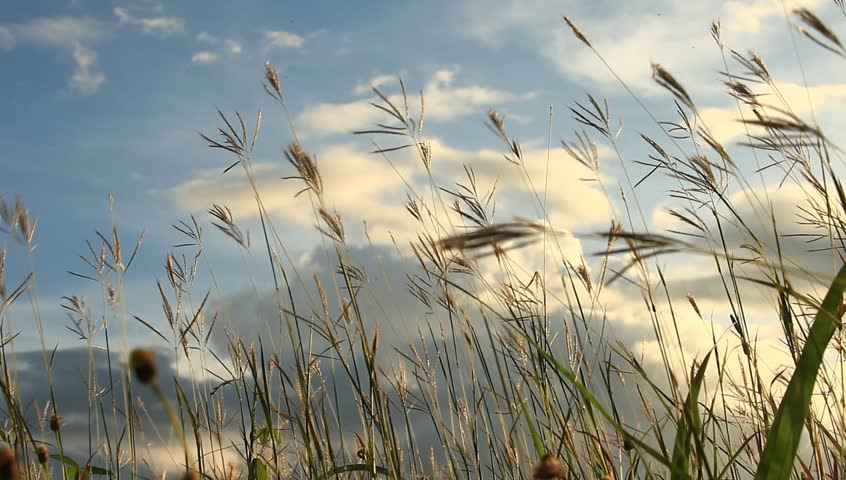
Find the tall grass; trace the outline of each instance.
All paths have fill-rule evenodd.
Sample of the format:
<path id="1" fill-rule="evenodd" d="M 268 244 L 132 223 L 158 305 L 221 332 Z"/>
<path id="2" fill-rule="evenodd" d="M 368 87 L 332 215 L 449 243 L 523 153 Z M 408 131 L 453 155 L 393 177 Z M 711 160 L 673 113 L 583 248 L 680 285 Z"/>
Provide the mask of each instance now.
<path id="1" fill-rule="evenodd" d="M 739 148 L 720 144 L 695 103 L 695 95 L 662 66 L 653 64 L 653 76 L 676 110 L 676 117 L 662 120 L 614 70 L 572 19 L 564 19 L 577 45 L 591 50 L 654 124 L 638 134 L 650 151 L 647 160 L 630 161 L 621 145 L 619 125 L 607 101 L 590 94 L 569 109 L 578 131 L 560 144 L 575 165 L 588 170 L 613 207 L 607 230 L 578 237 L 599 254 L 584 259 L 565 250 L 570 237 L 553 223 L 547 195 L 557 178 L 531 178 L 520 142 L 509 135 L 505 118 L 491 109 L 486 124 L 503 147 L 504 161 L 525 183 L 536 219 L 495 220 L 495 188 L 479 184 L 472 165 L 464 166 L 464 176 L 445 185 L 437 174 L 437 153 L 424 135 L 425 95 L 412 99 L 400 80 L 401 95 L 390 96 L 374 88 L 374 103 L 385 119 L 355 133 L 369 137 L 381 157 L 412 153 L 427 181 L 422 189 L 408 184 L 406 209 L 419 231 L 411 245 L 397 247 L 414 265 L 404 286 L 430 314 L 414 325 L 405 344 L 389 343 L 379 336 L 390 293 L 373 288 L 379 272 L 368 270 L 327 197 L 318 163 L 299 140 L 276 69 L 266 65 L 263 88 L 274 101 L 272 113 L 260 111 L 254 120 L 219 111 L 220 130 L 201 138 L 228 158 L 226 175 L 244 175 L 252 191 L 261 231 L 251 239 L 225 205 L 209 205 L 210 222 L 191 217 L 173 224 L 179 244 L 164 256 L 163 280 L 157 282 L 164 324 L 128 315 L 124 279 L 142 242 L 142 234 L 127 257 L 117 227 L 85 244 L 84 269 L 72 277 L 98 285 L 102 294 L 98 308 L 71 294 L 62 303 L 87 353 L 87 431 L 67 432 L 62 423 L 62 398 L 55 396 L 53 370 L 64 354 L 46 345 L 32 259 L 35 224 L 21 199 L 12 207 L 0 201 L 0 220 L 25 260 L 21 282 L 5 287 L 6 251 L 0 255 L 0 303 L 3 415 L 0 479 L 113 477 L 148 478 L 425 478 L 842 478 L 846 473 L 843 446 L 846 439 L 842 317 L 844 312 L 846 196 L 839 177 L 841 148 L 815 122 L 794 114 L 761 57 L 726 49 L 718 22 L 710 30 L 724 61 L 722 77 L 746 132 Z M 264 115 L 283 115 L 292 141 L 283 152 L 292 174 L 283 181 L 300 183 L 320 235 L 323 260 L 335 274 L 330 281 L 303 277 L 260 190 L 252 158 Z M 252 260 L 259 257 L 272 277 L 270 309 L 259 308 L 268 336 L 241 338 L 205 243 L 208 223 L 227 236 L 244 262 L 250 297 L 260 306 L 265 299 Z M 17 312 L 13 303 L 30 303 L 40 338 L 49 399 L 26 399 L 18 386 L 21 376 L 35 373 L 16 364 Z M 669 178 L 670 215 L 679 227 L 660 233 L 647 219 L 639 194 L 657 172 Z M 670 270 L 678 258 L 705 265 L 722 298 L 700 302 Z M 809 10 L 799 9 L 789 18 L 800 34 L 835 56 L 846 56 L 836 33 Z M 612 310 L 619 299 L 650 323 L 649 351 L 620 339 Z M 803 193 L 797 225 L 782 225 L 773 202 L 780 184 L 794 185 Z M 785 365 L 772 365 L 757 337 L 756 322 L 762 320 L 781 327 Z M 812 247 L 831 253 L 831 271 L 811 271 L 806 254 L 785 248 L 797 228 Z M 130 322 L 137 321 L 162 342 L 148 349 L 130 348 Z M 697 322 L 710 337 L 705 351 L 692 351 L 684 322 Z M 598 144 L 608 147 L 623 174 L 619 186 L 610 185 Z M 526 249 L 543 249 L 543 272 L 520 262 Z M 748 299 L 762 291 L 769 302 L 763 312 Z M 707 314 L 726 309 L 728 321 Z"/>

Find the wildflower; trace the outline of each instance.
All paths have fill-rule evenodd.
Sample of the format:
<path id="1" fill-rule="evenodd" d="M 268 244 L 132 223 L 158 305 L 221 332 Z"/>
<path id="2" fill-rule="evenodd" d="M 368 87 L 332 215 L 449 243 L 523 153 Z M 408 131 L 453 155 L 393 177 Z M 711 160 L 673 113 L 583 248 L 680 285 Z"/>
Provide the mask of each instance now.
<path id="1" fill-rule="evenodd" d="M 0 480 L 14 480 L 19 478 L 19 467 L 17 457 L 10 448 L 2 448 L 0 451 Z"/>
<path id="2" fill-rule="evenodd" d="M 49 450 L 46 446 L 42 444 L 37 446 L 35 450 L 37 460 L 40 464 L 44 464 L 48 462 L 49 456 Z"/>
<path id="3" fill-rule="evenodd" d="M 192 470 L 188 470 L 182 475 L 181 479 L 184 480 L 200 480 L 200 475 L 196 472 Z"/>
<path id="4" fill-rule="evenodd" d="M 58 432 L 61 428 L 63 423 L 61 415 L 60 417 L 54 412 L 51 416 L 49 420 L 49 424 L 51 432 Z"/>
<path id="5" fill-rule="evenodd" d="M 546 479 L 561 478 L 566 475 L 566 468 L 562 461 L 556 457 L 550 454 L 544 454 L 535 466 L 533 474 L 533 479 Z"/>
<path id="6" fill-rule="evenodd" d="M 145 385 L 150 385 L 156 381 L 158 372 L 157 367 L 154 361 L 154 351 L 150 349 L 137 348 L 130 353 L 129 364 L 139 382 Z"/>

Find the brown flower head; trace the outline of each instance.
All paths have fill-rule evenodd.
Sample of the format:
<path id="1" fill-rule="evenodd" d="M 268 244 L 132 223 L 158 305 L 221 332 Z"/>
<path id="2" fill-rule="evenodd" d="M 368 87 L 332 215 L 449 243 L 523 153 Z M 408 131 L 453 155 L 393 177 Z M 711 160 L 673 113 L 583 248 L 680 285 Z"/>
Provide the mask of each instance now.
<path id="1" fill-rule="evenodd" d="M 137 380 L 142 384 L 149 385 L 155 382 L 157 378 L 158 372 L 154 359 L 155 352 L 151 349 L 137 348 L 130 353 L 129 364 L 130 368 L 134 373 Z"/>
<path id="2" fill-rule="evenodd" d="M 58 432 L 61 428 L 63 423 L 61 415 L 60 417 L 54 412 L 50 417 L 49 422 L 50 430 L 53 432 Z"/>
<path id="3" fill-rule="evenodd" d="M 49 450 L 46 445 L 41 444 L 36 447 L 35 451 L 37 459 L 40 464 L 46 464 L 49 459 Z"/>
<path id="4" fill-rule="evenodd" d="M 182 475 L 181 479 L 184 480 L 200 480 L 200 475 L 196 472 L 192 470 L 188 470 Z"/>
<path id="5" fill-rule="evenodd" d="M 20 477 L 20 473 L 17 456 L 15 454 L 10 448 L 6 447 L 0 449 L 0 480 L 15 480 Z"/>
<path id="6" fill-rule="evenodd" d="M 550 454 L 544 454 L 535 466 L 533 474 L 533 479 L 547 479 L 562 478 L 566 476 L 567 470 L 563 462 L 558 458 Z"/>

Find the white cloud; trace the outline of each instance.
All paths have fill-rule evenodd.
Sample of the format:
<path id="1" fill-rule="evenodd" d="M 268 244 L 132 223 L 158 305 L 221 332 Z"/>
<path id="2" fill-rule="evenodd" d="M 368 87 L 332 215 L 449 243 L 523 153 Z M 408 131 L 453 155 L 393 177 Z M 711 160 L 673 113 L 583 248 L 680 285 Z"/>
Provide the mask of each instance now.
<path id="1" fill-rule="evenodd" d="M 192 59 L 192 63 L 207 64 L 214 63 L 217 59 L 217 54 L 213 52 L 207 51 L 201 51 L 193 54 Z"/>
<path id="2" fill-rule="evenodd" d="M 392 82 L 397 82 L 399 77 L 396 75 L 385 74 L 387 75 L 378 75 L 371 78 L 365 83 L 357 85 L 352 92 L 359 95 L 371 92 L 371 87 L 379 88 Z"/>
<path id="3" fill-rule="evenodd" d="M 106 78 L 104 74 L 98 70 L 96 53 L 76 42 L 73 51 L 73 57 L 76 63 L 76 68 L 70 80 L 71 86 L 78 92 L 83 95 L 90 95 L 97 92 L 101 85 L 105 82 Z"/>
<path id="4" fill-rule="evenodd" d="M 207 32 L 200 32 L 196 37 L 197 42 L 208 43 L 213 44 L 218 42 L 219 41 L 216 37 L 212 35 Z"/>
<path id="5" fill-rule="evenodd" d="M 14 37 L 10 30 L 4 26 L 0 26 L 0 50 L 10 50 L 14 47 L 15 41 Z"/>
<path id="6" fill-rule="evenodd" d="M 537 193 L 543 198 L 543 187 L 547 173 L 547 150 L 543 148 L 534 148 L 524 145 L 523 152 L 525 171 L 503 159 L 503 152 L 498 149 L 486 149 L 471 151 L 452 147 L 434 138 L 431 143 L 433 169 L 439 179 L 447 185 L 459 179 L 465 180 L 463 165 L 472 166 L 480 185 L 497 185 L 497 190 L 500 194 L 497 210 L 510 213 L 515 216 L 541 219 L 541 212 L 528 181 L 541 190 Z M 611 220 L 610 205 L 596 183 L 585 182 L 579 179 L 595 177 L 592 173 L 572 159 L 561 148 L 549 151 L 548 176 L 555 181 L 555 187 L 549 189 L 546 195 L 547 204 L 546 208 L 554 228 L 567 230 L 587 228 L 592 225 L 603 225 Z"/>
<path id="7" fill-rule="evenodd" d="M 322 103 L 307 108 L 297 116 L 297 125 L 304 129 L 311 134 L 335 134 L 339 133 L 346 134 L 358 129 L 367 129 L 384 115 L 365 101 L 341 104 Z"/>
<path id="8" fill-rule="evenodd" d="M 726 196 L 727 202 L 732 206 L 733 214 L 728 216 L 727 211 L 717 212 L 725 219 L 737 214 L 745 227 L 741 230 L 739 221 L 724 222 L 719 231 L 712 218 L 704 217 L 713 235 L 712 244 L 721 250 L 723 241 L 728 250 L 747 257 L 752 254 L 741 245 L 760 245 L 765 257 L 774 264 L 782 265 L 792 284 L 798 291 L 811 292 L 821 297 L 825 292 L 819 288 L 833 278 L 833 268 L 840 264 L 831 250 L 825 248 L 826 240 L 808 241 L 826 232 L 811 225 L 806 220 L 810 212 L 831 208 L 835 217 L 844 218 L 844 213 L 833 191 L 828 202 L 806 182 L 778 185 L 777 180 L 768 186 L 738 191 Z M 706 256 L 691 256 L 683 262 L 668 262 L 664 274 L 672 290 L 691 291 L 698 298 L 727 309 L 728 305 L 727 294 L 719 275 L 714 266 L 714 259 Z M 762 316 L 772 311 L 776 304 L 775 290 L 745 281 L 742 289 L 744 309 L 747 315 Z M 656 232 L 677 231 L 691 231 L 690 227 L 666 212 L 667 207 L 681 210 L 680 205 L 666 204 L 655 208 L 652 215 L 652 223 Z M 755 263 L 738 262 L 734 267 L 737 277 L 761 278 L 761 267 Z M 701 248 L 707 248 L 705 240 L 695 241 Z M 773 221 L 779 232 L 779 237 L 775 238 Z M 755 236 L 750 235 L 745 228 L 750 229 Z"/>
<path id="9" fill-rule="evenodd" d="M 766 56 L 781 57 L 783 48 L 790 48 L 784 22 L 782 5 L 768 0 L 687 2 L 676 0 L 661 0 L 603 8 L 587 7 L 587 3 L 571 1 L 562 6 L 561 2 L 550 0 L 474 0 L 464 4 L 464 13 L 456 16 L 456 29 L 489 45 L 499 45 L 527 40 L 526 51 L 536 52 L 565 76 L 583 83 L 619 89 L 619 84 L 589 49 L 576 39 L 558 13 L 565 12 L 580 28 L 594 46 L 622 79 L 632 86 L 652 92 L 659 92 L 651 80 L 650 63 L 655 62 L 663 65 L 689 87 L 696 85 L 695 91 L 717 84 L 718 76 L 715 72 L 723 67 L 720 53 L 709 33 L 711 20 L 721 19 L 723 40 L 731 48 L 755 48 Z M 787 10 L 799 4 L 811 7 L 822 5 L 822 0 L 790 1 Z"/>
<path id="10" fill-rule="evenodd" d="M 114 15 L 118 18 L 120 24 L 125 24 L 134 25 L 140 27 L 142 32 L 149 34 L 154 34 L 162 36 L 168 36 L 174 34 L 183 33 L 185 24 L 184 18 L 159 16 L 155 17 L 138 17 L 131 15 L 124 7 L 115 7 L 113 10 Z"/>
<path id="11" fill-rule="evenodd" d="M 354 232 L 366 221 L 374 242 L 389 242 L 388 230 L 399 240 L 414 238 L 419 226 L 405 209 L 406 194 L 410 185 L 413 195 L 425 195 L 429 188 L 428 177 L 416 152 L 408 149 L 390 154 L 392 166 L 381 157 L 347 144 L 335 144 L 318 150 L 315 156 L 322 177 L 327 206 L 338 209 L 349 232 Z M 453 147 L 438 139 L 431 139 L 433 171 L 439 184 L 454 190 L 454 181 L 466 181 L 464 165 L 473 167 L 480 190 L 487 190 L 496 185 L 500 196 L 496 210 L 505 215 L 539 218 L 538 209 L 526 201 L 531 197 L 530 189 L 519 168 L 504 160 L 500 150 L 467 150 Z M 590 175 L 559 149 L 552 152 L 549 176 L 556 179 L 556 187 L 548 192 L 547 207 L 554 227 L 567 230 L 578 227 L 607 224 L 609 216 L 609 204 L 595 184 L 582 182 L 578 179 Z M 216 169 L 204 172 L 168 190 L 166 194 L 184 209 L 194 211 L 207 209 L 211 203 L 226 204 L 238 219 L 256 216 L 255 200 L 250 185 L 242 176 L 223 175 Z M 294 197 L 303 185 L 297 181 L 280 181 L 281 177 L 291 175 L 290 167 L 282 167 L 266 162 L 253 164 L 263 204 L 273 214 L 308 229 L 316 223 L 306 196 Z M 528 174 L 535 186 L 544 184 L 546 149 L 525 147 L 524 152 Z M 464 224 L 457 218 L 450 219 L 457 225 Z M 351 241 L 361 240 L 350 233 Z"/>
<path id="12" fill-rule="evenodd" d="M 242 47 L 241 43 L 235 40 L 231 39 L 226 39 L 224 43 L 225 43 L 226 48 L 230 53 L 234 54 L 238 54 L 242 53 Z"/>
<path id="13" fill-rule="evenodd" d="M 770 86 L 761 84 L 749 86 L 763 105 L 789 111 L 810 123 L 812 110 L 825 132 L 839 131 L 842 124 L 838 106 L 846 99 L 846 83 L 812 85 L 807 88 L 799 84 L 787 82 L 775 82 L 777 93 Z M 727 108 L 708 107 L 700 110 L 700 116 L 715 138 L 722 143 L 737 139 L 746 134 L 746 126 L 740 121 L 742 112 L 743 118 L 754 119 L 754 114 L 748 106 L 743 105 L 741 111 L 734 105 Z M 769 111 L 765 110 L 761 113 L 768 113 L 775 117 L 784 117 L 778 110 Z M 750 127 L 750 134 L 761 134 L 761 129 Z"/>
<path id="14" fill-rule="evenodd" d="M 75 68 L 69 81 L 70 88 L 83 95 L 90 95 L 96 92 L 105 81 L 106 77 L 99 68 L 96 54 L 89 45 L 107 36 L 107 29 L 101 22 L 88 18 L 64 17 L 45 17 L 30 20 L 24 23 L 0 27 L 0 49 L 6 47 L 11 48 L 15 43 L 36 45 L 65 50 L 74 61 Z"/>
<path id="15" fill-rule="evenodd" d="M 454 86 L 456 71 L 443 69 L 435 72 L 430 80 L 423 89 L 425 100 L 425 120 L 447 121 L 516 100 L 531 98 L 535 95 L 531 92 L 519 94 L 488 87 L 476 85 Z M 347 103 L 322 103 L 308 107 L 297 116 L 297 124 L 311 134 L 329 134 L 348 133 L 355 130 L 370 128 L 376 121 L 384 119 L 384 113 L 369 105 L 370 97 Z M 419 114 L 419 99 L 410 97 L 410 115 L 415 119 Z M 398 93 L 389 93 L 388 98 L 397 105 L 402 105 L 402 95 Z M 384 87 L 392 77 L 380 76 L 372 79 Z M 367 90 L 357 87 L 356 91 L 363 92 Z M 398 90 L 398 80 L 393 89 Z"/>
<path id="16" fill-rule="evenodd" d="M 305 42 L 304 38 L 297 34 L 283 30 L 276 30 L 274 31 L 265 31 L 263 34 L 263 44 L 266 49 L 275 48 L 301 48 Z"/>
<path id="17" fill-rule="evenodd" d="M 391 208 L 382 203 L 388 197 L 402 199 L 403 185 L 401 179 L 377 157 L 358 150 L 349 145 L 334 145 L 319 151 L 316 157 L 321 170 L 328 207 L 337 207 L 343 216 L 345 224 L 351 230 L 359 227 L 363 218 L 384 240 L 385 228 L 402 232 L 412 230 L 412 221 L 400 203 Z M 193 211 L 207 209 L 212 202 L 226 205 L 236 218 L 253 218 L 256 214 L 255 198 L 250 185 L 243 176 L 221 175 L 219 169 L 202 172 L 196 177 L 170 189 L 167 193 L 180 207 Z M 316 223 L 306 195 L 294 197 L 302 188 L 302 183 L 294 180 L 284 181 L 280 178 L 291 174 L 290 170 L 271 163 L 262 162 L 253 165 L 262 202 L 271 214 L 309 229 Z"/>
<path id="18" fill-rule="evenodd" d="M 101 22 L 88 18 L 64 17 L 47 17 L 33 19 L 25 23 L 8 26 L 12 33 L 19 41 L 66 48 L 72 46 L 74 42 L 83 43 L 89 43 L 103 38 L 107 32 L 106 28 Z"/>
<path id="19" fill-rule="evenodd" d="M 230 38 L 222 39 L 214 35 L 207 32 L 201 32 L 196 37 L 197 42 L 213 45 L 218 45 L 223 44 L 223 46 L 228 53 L 236 55 L 242 53 L 242 44 L 236 40 Z"/>

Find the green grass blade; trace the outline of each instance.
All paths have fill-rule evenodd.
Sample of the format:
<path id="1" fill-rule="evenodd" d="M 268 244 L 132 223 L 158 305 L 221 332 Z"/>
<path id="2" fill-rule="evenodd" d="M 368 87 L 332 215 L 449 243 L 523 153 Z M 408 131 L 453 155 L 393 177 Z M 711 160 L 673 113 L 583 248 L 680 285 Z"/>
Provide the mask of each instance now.
<path id="1" fill-rule="evenodd" d="M 536 427 L 534 419 L 527 407 L 524 399 L 518 389 L 517 393 L 521 408 L 529 427 L 537 457 L 537 458 L 541 458 L 546 452 L 543 442 Z"/>
<path id="2" fill-rule="evenodd" d="M 249 463 L 248 480 L 268 480 L 268 474 L 266 465 L 262 459 L 258 458 L 255 458 Z"/>
<path id="3" fill-rule="evenodd" d="M 809 412 L 811 398 L 818 372 L 823 361 L 823 354 L 836 329 L 840 323 L 838 311 L 846 288 L 846 265 L 840 269 L 832 283 L 814 320 L 796 367 L 769 431 L 759 465 L 755 476 L 755 480 L 787 480 L 790 476 L 805 420 Z"/>
<path id="4" fill-rule="evenodd" d="M 677 423 L 677 430 L 671 466 L 671 480 L 684 480 L 692 478 L 690 474 L 691 437 L 698 434 L 700 427 L 698 401 L 698 396 L 704 379 L 704 375 L 712 352 L 708 352 L 691 383 L 687 397 L 685 401 L 682 414 Z"/>

